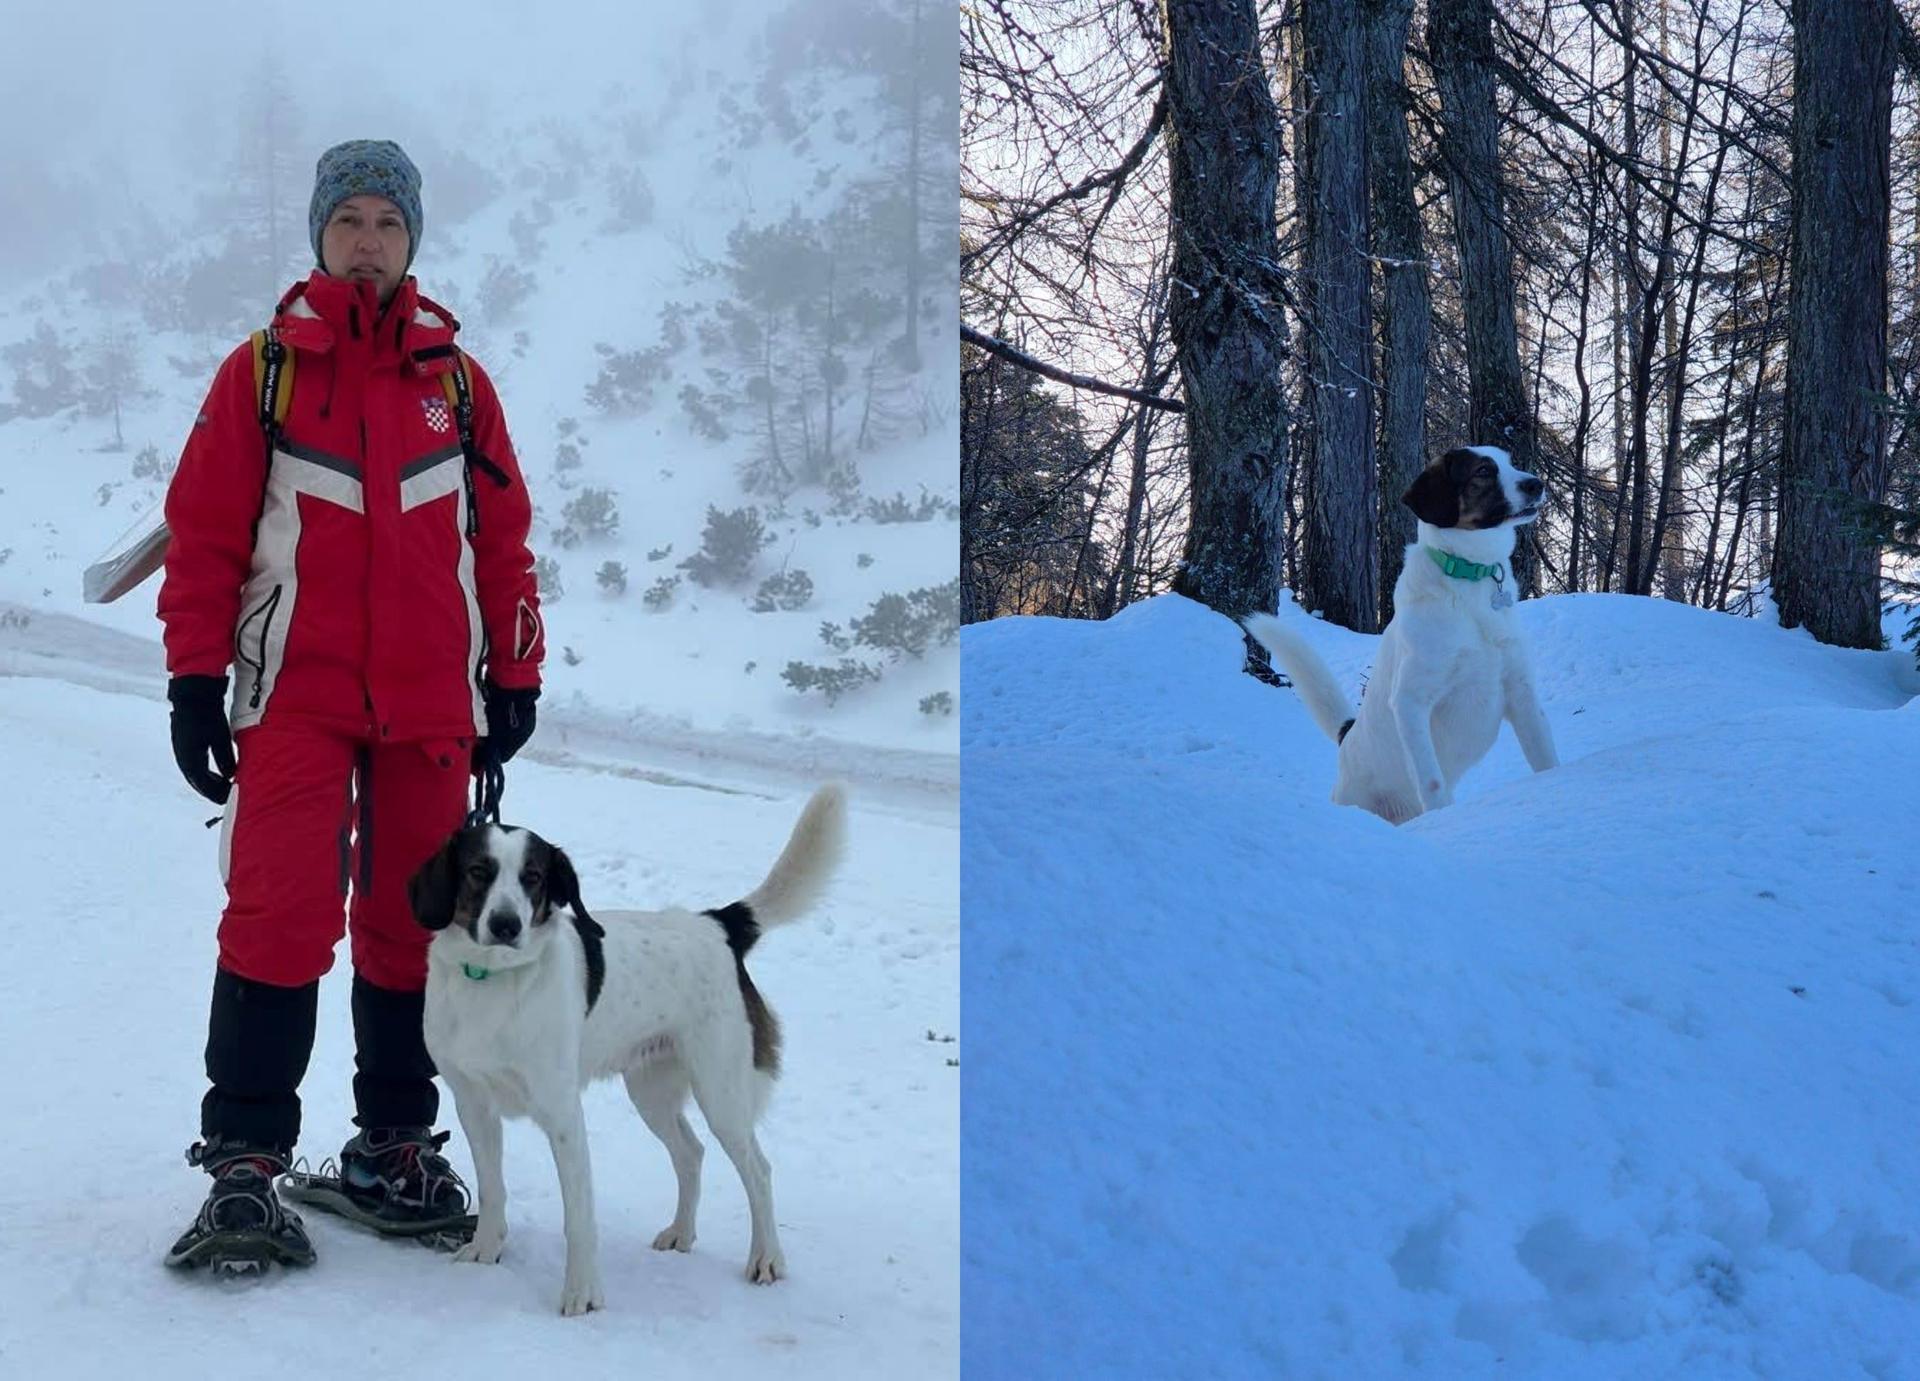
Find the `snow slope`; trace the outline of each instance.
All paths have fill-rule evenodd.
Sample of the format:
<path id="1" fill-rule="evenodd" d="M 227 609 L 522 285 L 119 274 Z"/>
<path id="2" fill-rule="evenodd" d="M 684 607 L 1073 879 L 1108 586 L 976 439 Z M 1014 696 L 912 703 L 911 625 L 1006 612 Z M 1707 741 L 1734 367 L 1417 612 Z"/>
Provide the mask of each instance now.
<path id="1" fill-rule="evenodd" d="M 1240 675 L 1241 638 L 1227 619 L 1168 595 L 1098 624 L 1006 619 L 964 633 L 964 834 L 969 1058 L 963 1084 L 965 1368 L 967 1376 L 1875 1378 L 1920 1378 L 1920 867 L 1911 843 L 1920 779 L 1920 688 L 1909 654 L 1838 652 L 1776 627 L 1642 598 L 1573 595 L 1520 606 L 1564 766 L 1532 776 L 1509 733 L 1461 785 L 1456 806 L 1400 828 L 1328 802 L 1336 758 L 1294 695 Z M 1340 675 L 1357 688 L 1375 643 L 1291 611 Z"/>
<path id="2" fill-rule="evenodd" d="M 385 1242 L 309 1213 L 320 1261 L 312 1270 L 234 1286 L 164 1270 L 159 1258 L 196 1209 L 207 1182 L 180 1159 L 196 1133 L 207 1003 L 221 893 L 207 807 L 181 783 L 168 754 L 155 644 L 0 605 L 0 739 L 9 791 L 1 812 L 17 961 L 0 969 L 0 1165 L 0 1376 L 195 1378 L 235 1368 L 294 1379 L 432 1371 L 480 1378 L 548 1370 L 574 1376 L 953 1377 L 958 1353 L 958 953 L 956 819 L 951 784 L 851 770 L 849 856 L 821 908 L 756 947 L 753 973 L 786 1029 L 787 1067 L 760 1135 L 776 1171 L 778 1217 L 792 1278 L 762 1289 L 742 1279 L 748 1231 L 744 1193 L 718 1148 L 706 1157 L 700 1236 L 691 1256 L 651 1251 L 651 1236 L 673 1213 L 672 1168 L 615 1083 L 588 1093 L 607 1309 L 576 1321 L 558 1316 L 563 1243 L 558 1185 L 544 1140 L 529 1123 L 508 1124 L 509 1246 L 499 1268 L 458 1267 L 418 1246 Z M 578 864 L 590 906 L 720 905 L 752 887 L 775 855 L 821 766 L 797 740 L 787 758 L 718 759 L 715 743 L 669 744 L 664 756 L 611 721 L 515 760 L 504 811 L 564 844 Z M 350 1131 L 351 1043 L 345 956 L 322 986 L 318 1047 L 304 1088 L 306 1156 L 332 1155 Z M 472 1165 L 457 1130 L 448 1154 L 470 1178 Z"/>

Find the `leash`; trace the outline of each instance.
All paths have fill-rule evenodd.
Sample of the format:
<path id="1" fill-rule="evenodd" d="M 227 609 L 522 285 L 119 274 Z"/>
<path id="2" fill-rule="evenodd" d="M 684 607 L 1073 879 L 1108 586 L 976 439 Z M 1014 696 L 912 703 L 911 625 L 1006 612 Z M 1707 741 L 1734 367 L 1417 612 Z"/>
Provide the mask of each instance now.
<path id="1" fill-rule="evenodd" d="M 466 815 L 465 826 L 471 828 L 500 821 L 500 803 L 504 793 L 504 767 L 489 746 L 483 752 L 481 762 L 473 768 L 474 806 Z M 485 980 L 493 971 L 469 963 L 462 963 L 463 974 L 470 980 Z"/>
<path id="2" fill-rule="evenodd" d="M 504 793 L 504 767 L 490 748 L 483 751 L 482 761 L 473 768 L 474 804 L 466 816 L 465 825 L 470 828 L 489 823 L 498 824 L 500 820 L 500 803 Z"/>

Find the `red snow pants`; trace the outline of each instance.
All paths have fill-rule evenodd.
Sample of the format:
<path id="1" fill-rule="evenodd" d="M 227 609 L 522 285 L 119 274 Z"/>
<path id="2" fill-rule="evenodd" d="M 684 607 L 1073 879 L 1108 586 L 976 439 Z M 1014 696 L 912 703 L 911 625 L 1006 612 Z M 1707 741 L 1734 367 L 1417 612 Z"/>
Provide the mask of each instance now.
<path id="1" fill-rule="evenodd" d="M 237 767 L 221 838 L 221 861 L 229 898 L 218 929 L 220 967 L 241 977 L 289 989 L 314 982 L 330 969 L 339 939 L 350 930 L 353 969 L 377 986 L 406 993 L 424 989 L 429 934 L 412 915 L 407 889 L 410 878 L 462 823 L 467 809 L 472 740 L 466 738 L 384 743 L 305 723 L 269 722 L 236 734 Z"/>

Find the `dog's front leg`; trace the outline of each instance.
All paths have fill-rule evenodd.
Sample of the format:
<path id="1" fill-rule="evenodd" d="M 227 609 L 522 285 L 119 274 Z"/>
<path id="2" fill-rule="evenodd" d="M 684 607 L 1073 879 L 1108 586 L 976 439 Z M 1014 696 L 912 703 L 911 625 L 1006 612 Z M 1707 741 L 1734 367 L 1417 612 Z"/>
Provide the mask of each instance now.
<path id="1" fill-rule="evenodd" d="M 1559 763 L 1550 725 L 1541 706 L 1529 668 L 1516 654 L 1510 653 L 1504 677 L 1505 712 L 1530 766 L 1536 773 L 1557 767 Z"/>
<path id="2" fill-rule="evenodd" d="M 529 1109 L 548 1138 L 561 1185 L 566 1246 L 566 1264 L 560 1312 L 571 1317 L 604 1306 L 604 1296 L 598 1268 L 597 1231 L 585 1120 L 574 1069 L 556 1071 L 549 1082 L 555 1097 Z"/>
<path id="3" fill-rule="evenodd" d="M 1407 767 L 1423 811 L 1431 811 L 1452 804 L 1451 790 L 1441 770 L 1432 738 L 1432 715 L 1439 698 L 1441 682 L 1419 661 L 1411 660 L 1401 667 L 1391 694 L 1391 707 Z"/>
<path id="4" fill-rule="evenodd" d="M 503 1171 L 502 1121 L 499 1111 L 483 1087 L 444 1067 L 441 1071 L 454 1096 L 457 1114 L 474 1162 L 477 1182 L 477 1222 L 473 1238 L 456 1251 L 453 1261 L 495 1264 L 501 1257 L 506 1233 L 505 1210 L 506 1195 Z"/>

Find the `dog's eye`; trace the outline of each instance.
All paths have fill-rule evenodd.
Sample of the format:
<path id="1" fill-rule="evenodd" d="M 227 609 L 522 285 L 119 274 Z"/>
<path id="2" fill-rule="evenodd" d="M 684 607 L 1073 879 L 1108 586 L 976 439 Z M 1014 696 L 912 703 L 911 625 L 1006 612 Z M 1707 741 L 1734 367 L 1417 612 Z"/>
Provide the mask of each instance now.
<path id="1" fill-rule="evenodd" d="M 482 883 L 488 880 L 488 870 L 484 864 L 476 863 L 468 866 L 465 873 L 468 880 L 478 883 Z"/>
<path id="2" fill-rule="evenodd" d="M 520 879 L 523 886 L 528 889 L 537 889 L 542 883 L 542 874 L 536 870 L 530 870 L 522 872 Z"/>

